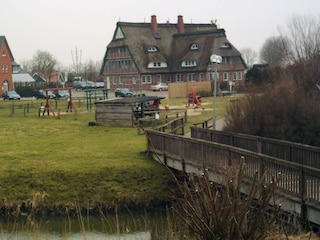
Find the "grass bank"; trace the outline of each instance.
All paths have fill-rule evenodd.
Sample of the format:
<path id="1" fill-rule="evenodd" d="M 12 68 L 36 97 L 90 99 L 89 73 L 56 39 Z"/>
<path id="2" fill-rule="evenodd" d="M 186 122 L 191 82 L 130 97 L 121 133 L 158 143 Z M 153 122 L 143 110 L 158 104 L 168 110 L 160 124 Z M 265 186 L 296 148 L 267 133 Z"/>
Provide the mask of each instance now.
<path id="1" fill-rule="evenodd" d="M 94 111 L 88 112 L 79 106 L 76 120 L 73 113 L 61 114 L 59 119 L 52 116 L 38 116 L 38 111 L 41 101 L 30 101 L 19 101 L 17 104 L 24 105 L 29 104 L 29 111 L 24 117 L 23 110 L 19 109 L 11 116 L 9 108 L 12 102 L 0 101 L 0 156 L 0 203 L 3 214 L 8 210 L 18 209 L 18 212 L 39 211 L 43 210 L 58 213 L 64 213 L 70 210 L 74 210 L 79 206 L 92 209 L 105 208 L 112 208 L 120 206 L 146 206 L 169 201 L 171 196 L 169 189 L 172 182 L 170 175 L 163 167 L 143 153 L 146 149 L 146 140 L 144 135 L 137 135 L 137 128 L 109 127 L 88 127 L 88 122 L 95 120 Z M 188 117 L 189 124 L 205 119 L 213 114 L 208 111 L 202 110 L 199 115 Z M 164 100 L 162 104 L 179 105 L 183 99 Z M 230 101 L 221 99 L 221 103 L 217 106 L 223 106 Z M 221 111 L 217 111 L 218 115 L 223 116 L 224 106 Z M 62 108 L 66 102 L 59 102 Z"/>

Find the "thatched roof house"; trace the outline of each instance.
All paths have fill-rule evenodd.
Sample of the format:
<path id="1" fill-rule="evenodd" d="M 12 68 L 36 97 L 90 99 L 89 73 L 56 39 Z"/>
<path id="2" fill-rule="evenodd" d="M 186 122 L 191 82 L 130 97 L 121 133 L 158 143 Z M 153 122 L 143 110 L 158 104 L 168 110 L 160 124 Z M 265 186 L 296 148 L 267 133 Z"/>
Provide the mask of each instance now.
<path id="1" fill-rule="evenodd" d="M 212 70 L 210 60 L 211 54 L 217 54 L 223 56 L 223 61 L 218 70 L 223 73 L 218 78 L 223 81 L 243 80 L 243 73 L 245 66 L 240 53 L 230 42 L 227 38 L 224 29 L 219 29 L 216 24 L 212 23 L 208 24 L 184 24 L 182 16 L 178 16 L 178 20 L 177 24 L 166 23 L 162 24 L 158 24 L 154 14 L 151 18 L 151 23 L 140 23 L 118 22 L 114 34 L 112 41 L 108 44 L 102 67 L 101 72 L 110 82 L 111 89 L 121 86 L 136 89 L 149 89 L 150 85 L 160 82 L 166 82 L 201 81 L 210 80 L 210 73 Z"/>

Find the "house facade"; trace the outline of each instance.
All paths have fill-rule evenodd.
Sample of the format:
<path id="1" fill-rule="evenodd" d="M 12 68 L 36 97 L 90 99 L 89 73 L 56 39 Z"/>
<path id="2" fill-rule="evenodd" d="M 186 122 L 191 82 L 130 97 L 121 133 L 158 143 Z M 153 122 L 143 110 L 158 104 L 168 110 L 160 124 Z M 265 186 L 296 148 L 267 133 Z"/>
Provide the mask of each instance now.
<path id="1" fill-rule="evenodd" d="M 12 75 L 13 72 L 12 67 L 12 63 L 14 60 L 13 56 L 6 39 L 5 36 L 0 36 L 0 69 L 1 67 L 0 76 L 0 95 L 2 95 L 4 91 L 13 90 L 14 88 L 13 80 Z"/>
<path id="2" fill-rule="evenodd" d="M 53 87 L 57 87 L 64 86 L 65 82 L 65 78 L 62 71 L 51 71 L 46 73 L 42 72 L 35 72 L 32 76 L 33 80 L 34 79 L 38 86 L 46 86 L 50 85 Z"/>
<path id="3" fill-rule="evenodd" d="M 218 68 L 218 74 L 219 84 L 221 89 L 228 89 L 231 84 L 236 86 L 244 84 L 244 71 L 246 67 L 239 51 L 228 41 L 224 29 L 219 29 L 216 24 L 212 23 L 208 24 L 184 24 L 182 16 L 178 16 L 177 24 L 166 23 L 158 25 L 156 16 L 152 15 L 150 23 L 140 23 L 118 22 L 115 29 L 112 41 L 108 44 L 104 57 L 100 74 L 105 77 L 112 90 L 118 87 L 125 87 L 137 90 L 149 90 L 151 85 L 160 82 L 184 82 L 209 81 L 214 79 L 214 67 L 210 61 L 210 55 L 215 54 L 222 56 L 223 61 Z"/>
<path id="4" fill-rule="evenodd" d="M 21 69 L 20 65 L 14 61 L 12 63 L 12 77 L 13 83 L 15 87 L 21 87 L 30 86 L 34 85 L 35 81 L 31 76 L 30 74 Z"/>

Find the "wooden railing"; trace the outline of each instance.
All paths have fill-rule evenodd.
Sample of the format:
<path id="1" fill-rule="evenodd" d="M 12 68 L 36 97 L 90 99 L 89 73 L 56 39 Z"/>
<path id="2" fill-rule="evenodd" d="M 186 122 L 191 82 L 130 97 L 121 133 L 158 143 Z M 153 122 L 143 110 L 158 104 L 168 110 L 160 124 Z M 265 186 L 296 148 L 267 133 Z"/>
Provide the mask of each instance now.
<path id="1" fill-rule="evenodd" d="M 213 118 L 209 118 L 211 119 L 208 119 L 204 121 L 193 123 L 194 127 L 198 127 L 200 124 L 202 128 L 211 128 L 213 123 L 212 122 Z M 211 125 L 208 124 L 211 122 Z"/>
<path id="2" fill-rule="evenodd" d="M 199 128 L 191 127 L 191 137 L 194 138 L 215 142 L 232 146 L 267 155 L 292 162 L 300 164 L 314 168 L 320 169 L 320 148 L 302 144 L 279 140 L 255 136 L 237 133 L 233 133 L 221 131 L 215 131 L 211 129 Z"/>
<path id="3" fill-rule="evenodd" d="M 161 111 L 153 111 L 153 113 L 157 113 L 159 114 L 160 119 L 158 118 L 153 117 L 143 118 L 139 118 L 137 119 L 137 123 L 138 135 L 143 134 L 144 134 L 144 128 L 151 125 L 152 129 L 155 129 L 162 132 L 172 133 L 180 135 L 184 135 L 184 130 L 185 124 L 187 121 L 187 112 L 185 109 L 181 110 L 182 109 L 178 109 L 174 111 L 159 110 Z M 160 123 L 162 125 L 156 125 Z M 155 116 L 155 114 L 151 115 Z"/>
<path id="4" fill-rule="evenodd" d="M 153 129 L 162 132 L 164 132 L 173 134 L 177 134 L 184 135 L 185 119 L 184 117 L 180 117 L 175 119 L 160 126 L 154 126 Z"/>
<path id="5" fill-rule="evenodd" d="M 185 109 L 175 109 L 173 110 L 160 110 L 160 114 L 162 119 L 165 119 L 165 122 L 169 122 L 170 120 L 170 119 L 183 117 L 185 124 L 188 120 L 187 119 L 187 110 Z"/>
<path id="6" fill-rule="evenodd" d="M 144 134 L 144 125 L 146 125 L 146 123 L 151 123 L 152 127 L 152 129 L 162 132 L 170 133 L 180 135 L 184 135 L 185 119 L 184 117 L 180 117 L 175 119 L 174 119 L 161 125 L 157 125 L 157 121 L 159 120 L 152 118 L 144 118 L 138 119 L 137 125 L 138 133 L 139 135 Z"/>
<path id="7" fill-rule="evenodd" d="M 320 209 L 319 203 L 320 199 L 320 170 L 315 168 L 266 155 L 260 153 L 255 151 L 250 151 L 214 142 L 199 139 L 183 137 L 152 130 L 147 130 L 146 133 L 148 145 L 148 151 L 161 156 L 165 159 L 168 158 L 175 159 L 181 162 L 181 164 L 192 164 L 202 169 L 208 169 L 215 170 L 228 167 L 238 168 L 240 164 L 240 159 L 243 159 L 245 165 L 244 174 L 247 179 L 253 179 L 257 173 L 264 178 L 266 183 L 271 182 L 274 177 L 281 179 L 277 185 L 280 194 L 288 196 L 292 199 L 296 199 L 303 210 L 305 205 L 315 205 Z"/>

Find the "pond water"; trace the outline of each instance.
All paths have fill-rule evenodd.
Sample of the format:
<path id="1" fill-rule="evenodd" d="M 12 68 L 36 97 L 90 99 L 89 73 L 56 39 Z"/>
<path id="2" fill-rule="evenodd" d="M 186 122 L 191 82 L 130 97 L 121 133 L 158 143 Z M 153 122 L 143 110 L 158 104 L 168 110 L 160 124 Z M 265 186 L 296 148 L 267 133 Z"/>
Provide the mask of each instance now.
<path id="1" fill-rule="evenodd" d="M 1 218 L 0 223 L 0 239 L 21 240 L 29 239 L 64 240 L 78 240 L 82 239 L 91 240 L 109 239 L 126 240 L 143 240 L 160 239 L 163 232 L 167 225 L 166 214 L 166 210 L 158 210 L 156 211 L 140 212 L 103 215 L 64 217 L 46 217 L 31 219 L 27 217 L 13 218 Z"/>

